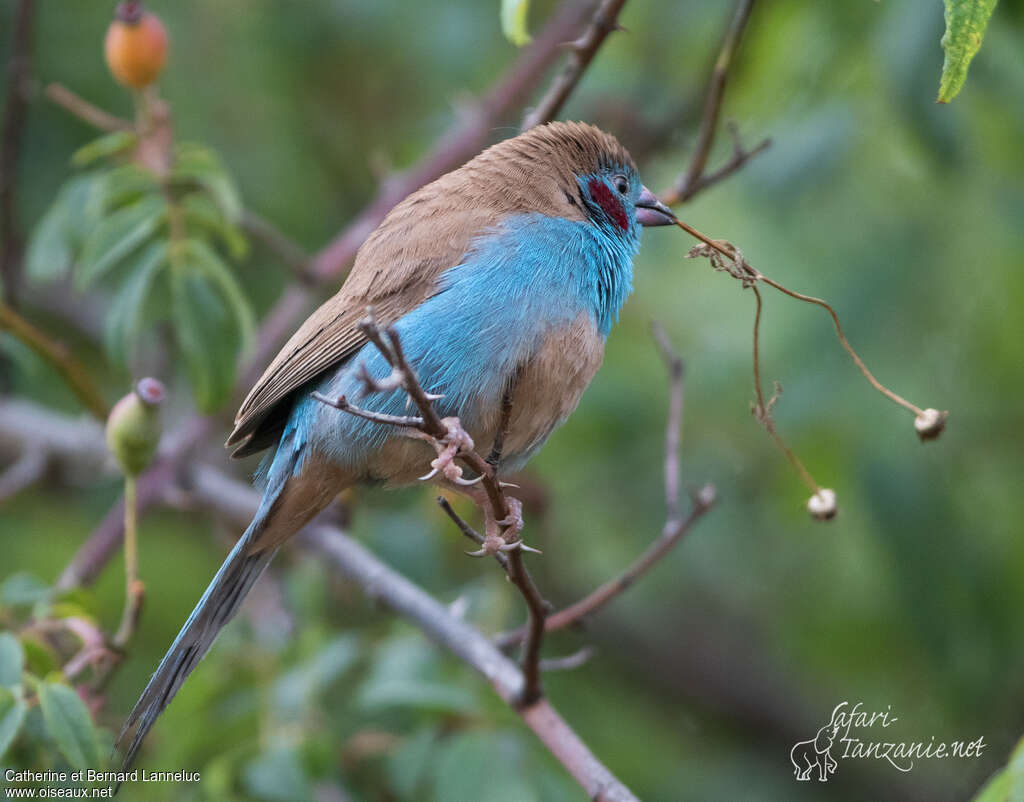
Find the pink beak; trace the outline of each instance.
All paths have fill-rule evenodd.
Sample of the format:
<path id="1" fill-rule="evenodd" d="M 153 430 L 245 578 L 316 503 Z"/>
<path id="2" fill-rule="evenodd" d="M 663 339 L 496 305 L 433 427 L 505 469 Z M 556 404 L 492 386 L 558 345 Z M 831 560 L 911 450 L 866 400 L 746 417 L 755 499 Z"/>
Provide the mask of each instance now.
<path id="1" fill-rule="evenodd" d="M 674 213 L 653 194 L 646 186 L 642 186 L 640 195 L 635 204 L 637 221 L 643 226 L 648 227 L 674 224 L 676 220 Z"/>

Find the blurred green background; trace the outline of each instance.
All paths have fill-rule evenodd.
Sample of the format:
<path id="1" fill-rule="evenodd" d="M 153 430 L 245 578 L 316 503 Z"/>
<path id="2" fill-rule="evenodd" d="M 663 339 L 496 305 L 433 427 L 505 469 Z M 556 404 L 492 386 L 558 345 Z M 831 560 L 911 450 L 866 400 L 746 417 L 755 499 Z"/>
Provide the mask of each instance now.
<path id="1" fill-rule="evenodd" d="M 765 290 L 762 349 L 765 378 L 783 382 L 777 424 L 820 483 L 836 489 L 842 512 L 832 524 L 815 524 L 803 509 L 807 491 L 750 415 L 752 295 L 705 263 L 682 259 L 691 244 L 678 230 L 648 230 L 636 264 L 635 291 L 609 341 L 605 363 L 574 417 L 554 436 L 526 473 L 544 497 L 528 509 L 528 541 L 545 551 L 530 566 L 551 601 L 565 605 L 626 565 L 659 531 L 664 518 L 661 469 L 667 385 L 648 323 L 660 320 L 688 362 L 682 468 L 687 484 L 716 483 L 720 503 L 673 554 L 580 632 L 549 638 L 549 656 L 593 643 L 598 655 L 581 669 L 547 677 L 550 698 L 609 767 L 644 800 L 967 799 L 1005 759 L 1024 728 L 1024 540 L 1022 536 L 1024 305 L 1024 3 L 1001 2 L 962 95 L 947 107 L 934 104 L 941 62 L 942 8 L 937 2 L 757 3 L 729 84 L 725 110 L 749 144 L 771 135 L 774 145 L 730 180 L 697 197 L 680 214 L 706 233 L 734 241 L 757 268 L 790 287 L 832 300 L 854 345 L 878 377 L 917 404 L 951 410 L 949 429 L 937 443 L 919 444 L 908 415 L 873 392 L 837 345 L 825 313 Z M 157 725 L 138 762 L 146 770 L 199 770 L 200 785 L 128 785 L 122 799 L 571 800 L 584 795 L 479 677 L 335 577 L 314 556 L 289 548 Z M 446 130 L 467 96 L 484 92 L 517 54 L 501 33 L 496 1 L 151 2 L 168 26 L 173 50 L 160 90 L 173 107 L 177 135 L 215 147 L 237 179 L 244 202 L 314 252 L 368 201 L 383 167 L 411 165 Z M 631 4 L 561 117 L 602 124 L 635 151 L 647 186 L 666 188 L 691 154 L 703 84 L 733 6 L 709 0 Z M 519 623 L 521 603 L 494 566 L 470 560 L 428 490 L 359 493 L 352 530 L 378 554 L 445 602 L 466 599 L 468 618 L 491 632 Z M 232 533 L 203 516 L 162 511 L 141 522 L 141 564 L 149 601 L 129 659 L 111 682 L 99 723 L 114 732 L 222 558 Z M 0 507 L 0 575 L 31 574 L 50 584 L 121 491 L 113 475 L 97 484 L 33 489 Z M 794 782 L 788 750 L 817 731 L 844 699 L 899 716 L 886 736 L 905 741 L 986 740 L 980 759 L 921 760 L 905 775 L 880 760 L 842 760 L 828 784 Z M 132 100 L 107 74 L 100 47 L 111 2 L 40 3 L 34 76 L 62 83 L 107 109 L 129 116 Z M 31 104 L 19 175 L 18 217 L 27 233 L 70 172 L 68 156 L 95 133 L 40 97 Z M 6 338 L 5 392 L 73 412 L 77 407 L 52 373 Z M 274 256 L 257 247 L 237 271 L 261 314 L 289 279 Z M 104 369 L 100 351 L 47 312 L 34 313 L 30 288 L 27 313 L 68 339 L 98 371 L 112 399 L 128 389 L 129 375 Z M 109 630 L 120 616 L 123 570 L 112 562 L 88 603 Z M 35 768 L 62 765 L 57 751 L 16 745 L 3 762 Z M 172 419 L 189 414 L 185 384 L 170 371 Z M 7 62 L 13 2 L 0 5 L 0 62 Z M 232 464 L 212 444 L 210 459 L 244 476 L 256 463 Z M 552 5 L 538 2 L 530 13 L 536 31 Z M 710 166 L 731 153 L 723 132 Z M 492 131 L 495 140 L 513 133 L 517 118 Z M 19 615 L 9 593 L 7 623 Z"/>

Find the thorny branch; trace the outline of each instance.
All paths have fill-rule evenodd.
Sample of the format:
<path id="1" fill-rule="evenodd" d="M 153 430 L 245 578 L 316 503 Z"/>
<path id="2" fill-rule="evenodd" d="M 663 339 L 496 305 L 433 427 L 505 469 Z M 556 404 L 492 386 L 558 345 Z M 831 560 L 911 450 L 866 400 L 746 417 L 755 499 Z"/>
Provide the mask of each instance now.
<path id="1" fill-rule="evenodd" d="M 694 154 L 688 166 L 680 175 L 673 186 L 661 196 L 664 203 L 674 205 L 686 202 L 699 192 L 722 180 L 743 167 L 746 162 L 770 146 L 770 139 L 764 139 L 748 151 L 743 146 L 735 125 L 729 125 L 734 144 L 732 157 L 721 167 L 710 174 L 705 171 L 717 133 L 728 76 L 734 57 L 747 26 L 755 0 L 739 0 L 710 75 Z"/>
<path id="2" fill-rule="evenodd" d="M 456 512 L 447 499 L 442 496 L 438 496 L 436 500 L 438 504 L 463 534 L 479 546 L 483 546 L 485 542 L 485 537 L 478 532 Z M 495 557 L 502 566 L 507 570 L 507 558 L 505 554 L 499 550 L 494 553 Z M 473 554 L 471 551 L 466 554 Z"/>
<path id="3" fill-rule="evenodd" d="M 569 59 L 563 70 L 552 83 L 538 105 L 529 111 L 523 119 L 521 130 L 525 131 L 553 119 L 576 87 L 597 51 L 610 33 L 622 29 L 617 20 L 626 0 L 603 0 L 594 14 L 586 31 L 575 40 L 566 45 L 571 51 Z"/>
<path id="4" fill-rule="evenodd" d="M 473 556 L 502 555 L 499 561 L 510 579 L 524 597 L 529 614 L 523 645 L 522 668 L 524 676 L 523 694 L 518 704 L 528 705 L 541 698 L 540 653 L 548 607 L 533 581 L 522 559 L 522 552 L 529 549 L 521 540 L 522 521 L 519 502 L 508 497 L 498 477 L 497 459 L 492 463 L 482 457 L 456 417 L 440 418 L 432 403 L 439 398 L 424 391 L 413 368 L 406 359 L 397 330 L 393 327 L 380 329 L 371 312 L 358 326 L 385 358 L 392 369 L 391 375 L 381 380 L 373 378 L 363 366 L 361 376 L 366 394 L 392 391 L 401 388 L 419 409 L 421 417 L 385 415 L 355 407 L 343 396 L 333 400 L 319 393 L 312 393 L 314 398 L 341 411 L 385 425 L 400 427 L 410 436 L 419 436 L 431 444 L 439 456 L 431 463 L 432 470 L 422 480 L 437 479 L 471 497 L 485 514 L 485 535 L 481 537 L 446 504 L 445 510 L 463 533 L 480 543 L 481 547 Z M 507 426 L 511 411 L 511 393 L 506 393 L 503 399 L 503 411 L 499 433 Z M 462 463 L 476 474 L 475 479 L 464 479 L 462 469 L 454 461 Z M 485 493 L 471 492 L 478 484 Z"/>
<path id="5" fill-rule="evenodd" d="M 712 484 L 707 484 L 692 494 L 690 511 L 683 517 L 679 508 L 680 484 L 679 452 L 684 395 L 684 376 L 683 361 L 675 351 L 662 328 L 655 323 L 653 333 L 669 372 L 670 384 L 670 399 L 665 438 L 665 488 L 666 520 L 660 536 L 620 575 L 606 582 L 582 599 L 566 608 L 548 616 L 545 623 L 546 631 L 560 630 L 577 624 L 606 605 L 638 580 L 654 565 L 666 556 L 685 536 L 702 516 L 709 511 L 715 502 L 716 492 Z M 495 641 L 502 648 L 508 648 L 522 637 L 524 630 L 519 629 L 496 636 Z"/>

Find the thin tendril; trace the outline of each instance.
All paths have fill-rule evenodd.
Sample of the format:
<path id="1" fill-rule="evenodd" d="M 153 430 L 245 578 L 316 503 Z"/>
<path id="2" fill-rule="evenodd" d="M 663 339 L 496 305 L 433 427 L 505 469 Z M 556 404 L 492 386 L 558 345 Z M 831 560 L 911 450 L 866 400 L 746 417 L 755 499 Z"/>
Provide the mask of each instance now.
<path id="1" fill-rule="evenodd" d="M 801 461 L 778 433 L 770 411 L 770 407 L 776 396 L 766 404 L 764 398 L 760 373 L 759 338 L 759 330 L 763 304 L 762 296 L 756 286 L 752 286 L 756 301 L 756 306 L 753 330 L 753 369 L 755 389 L 757 401 L 756 416 L 761 423 L 813 494 L 817 494 L 822 490 Z"/>
<path id="2" fill-rule="evenodd" d="M 875 389 L 895 403 L 912 412 L 919 417 L 925 414 L 923 410 L 891 390 L 877 380 L 847 340 L 843 331 L 837 314 L 831 305 L 821 299 L 790 290 L 772 279 L 765 276 L 744 261 L 740 266 L 755 281 L 762 281 L 783 293 L 798 300 L 820 306 L 828 312 L 833 322 L 839 342 L 851 357 L 863 375 Z M 685 222 L 676 219 L 676 224 L 685 231 L 731 260 L 736 260 L 736 254 L 733 246 L 724 247 L 721 243 L 711 239 Z"/>

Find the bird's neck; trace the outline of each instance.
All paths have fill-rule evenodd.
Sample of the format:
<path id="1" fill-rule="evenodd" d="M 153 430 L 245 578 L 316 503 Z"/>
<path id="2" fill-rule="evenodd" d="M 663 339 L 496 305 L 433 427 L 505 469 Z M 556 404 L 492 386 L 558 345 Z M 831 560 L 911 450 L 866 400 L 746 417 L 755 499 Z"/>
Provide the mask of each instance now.
<path id="1" fill-rule="evenodd" d="M 627 232 L 609 231 L 592 223 L 530 213 L 505 220 L 500 233 L 479 243 L 477 256 L 484 262 L 502 263 L 503 280 L 536 297 L 538 289 L 544 296 L 552 317 L 574 318 L 579 312 L 589 312 L 602 336 L 607 336 L 632 288 L 632 261 L 639 245 L 639 225 Z"/>
<path id="2" fill-rule="evenodd" d="M 591 312 L 602 335 L 607 336 L 613 324 L 617 321 L 619 312 L 632 290 L 633 268 L 633 258 L 639 246 L 639 226 L 634 225 L 634 230 L 623 233 L 617 229 L 612 231 L 586 223 L 573 223 L 583 228 L 583 245 L 584 261 L 589 268 L 581 287 L 583 299 Z"/>

